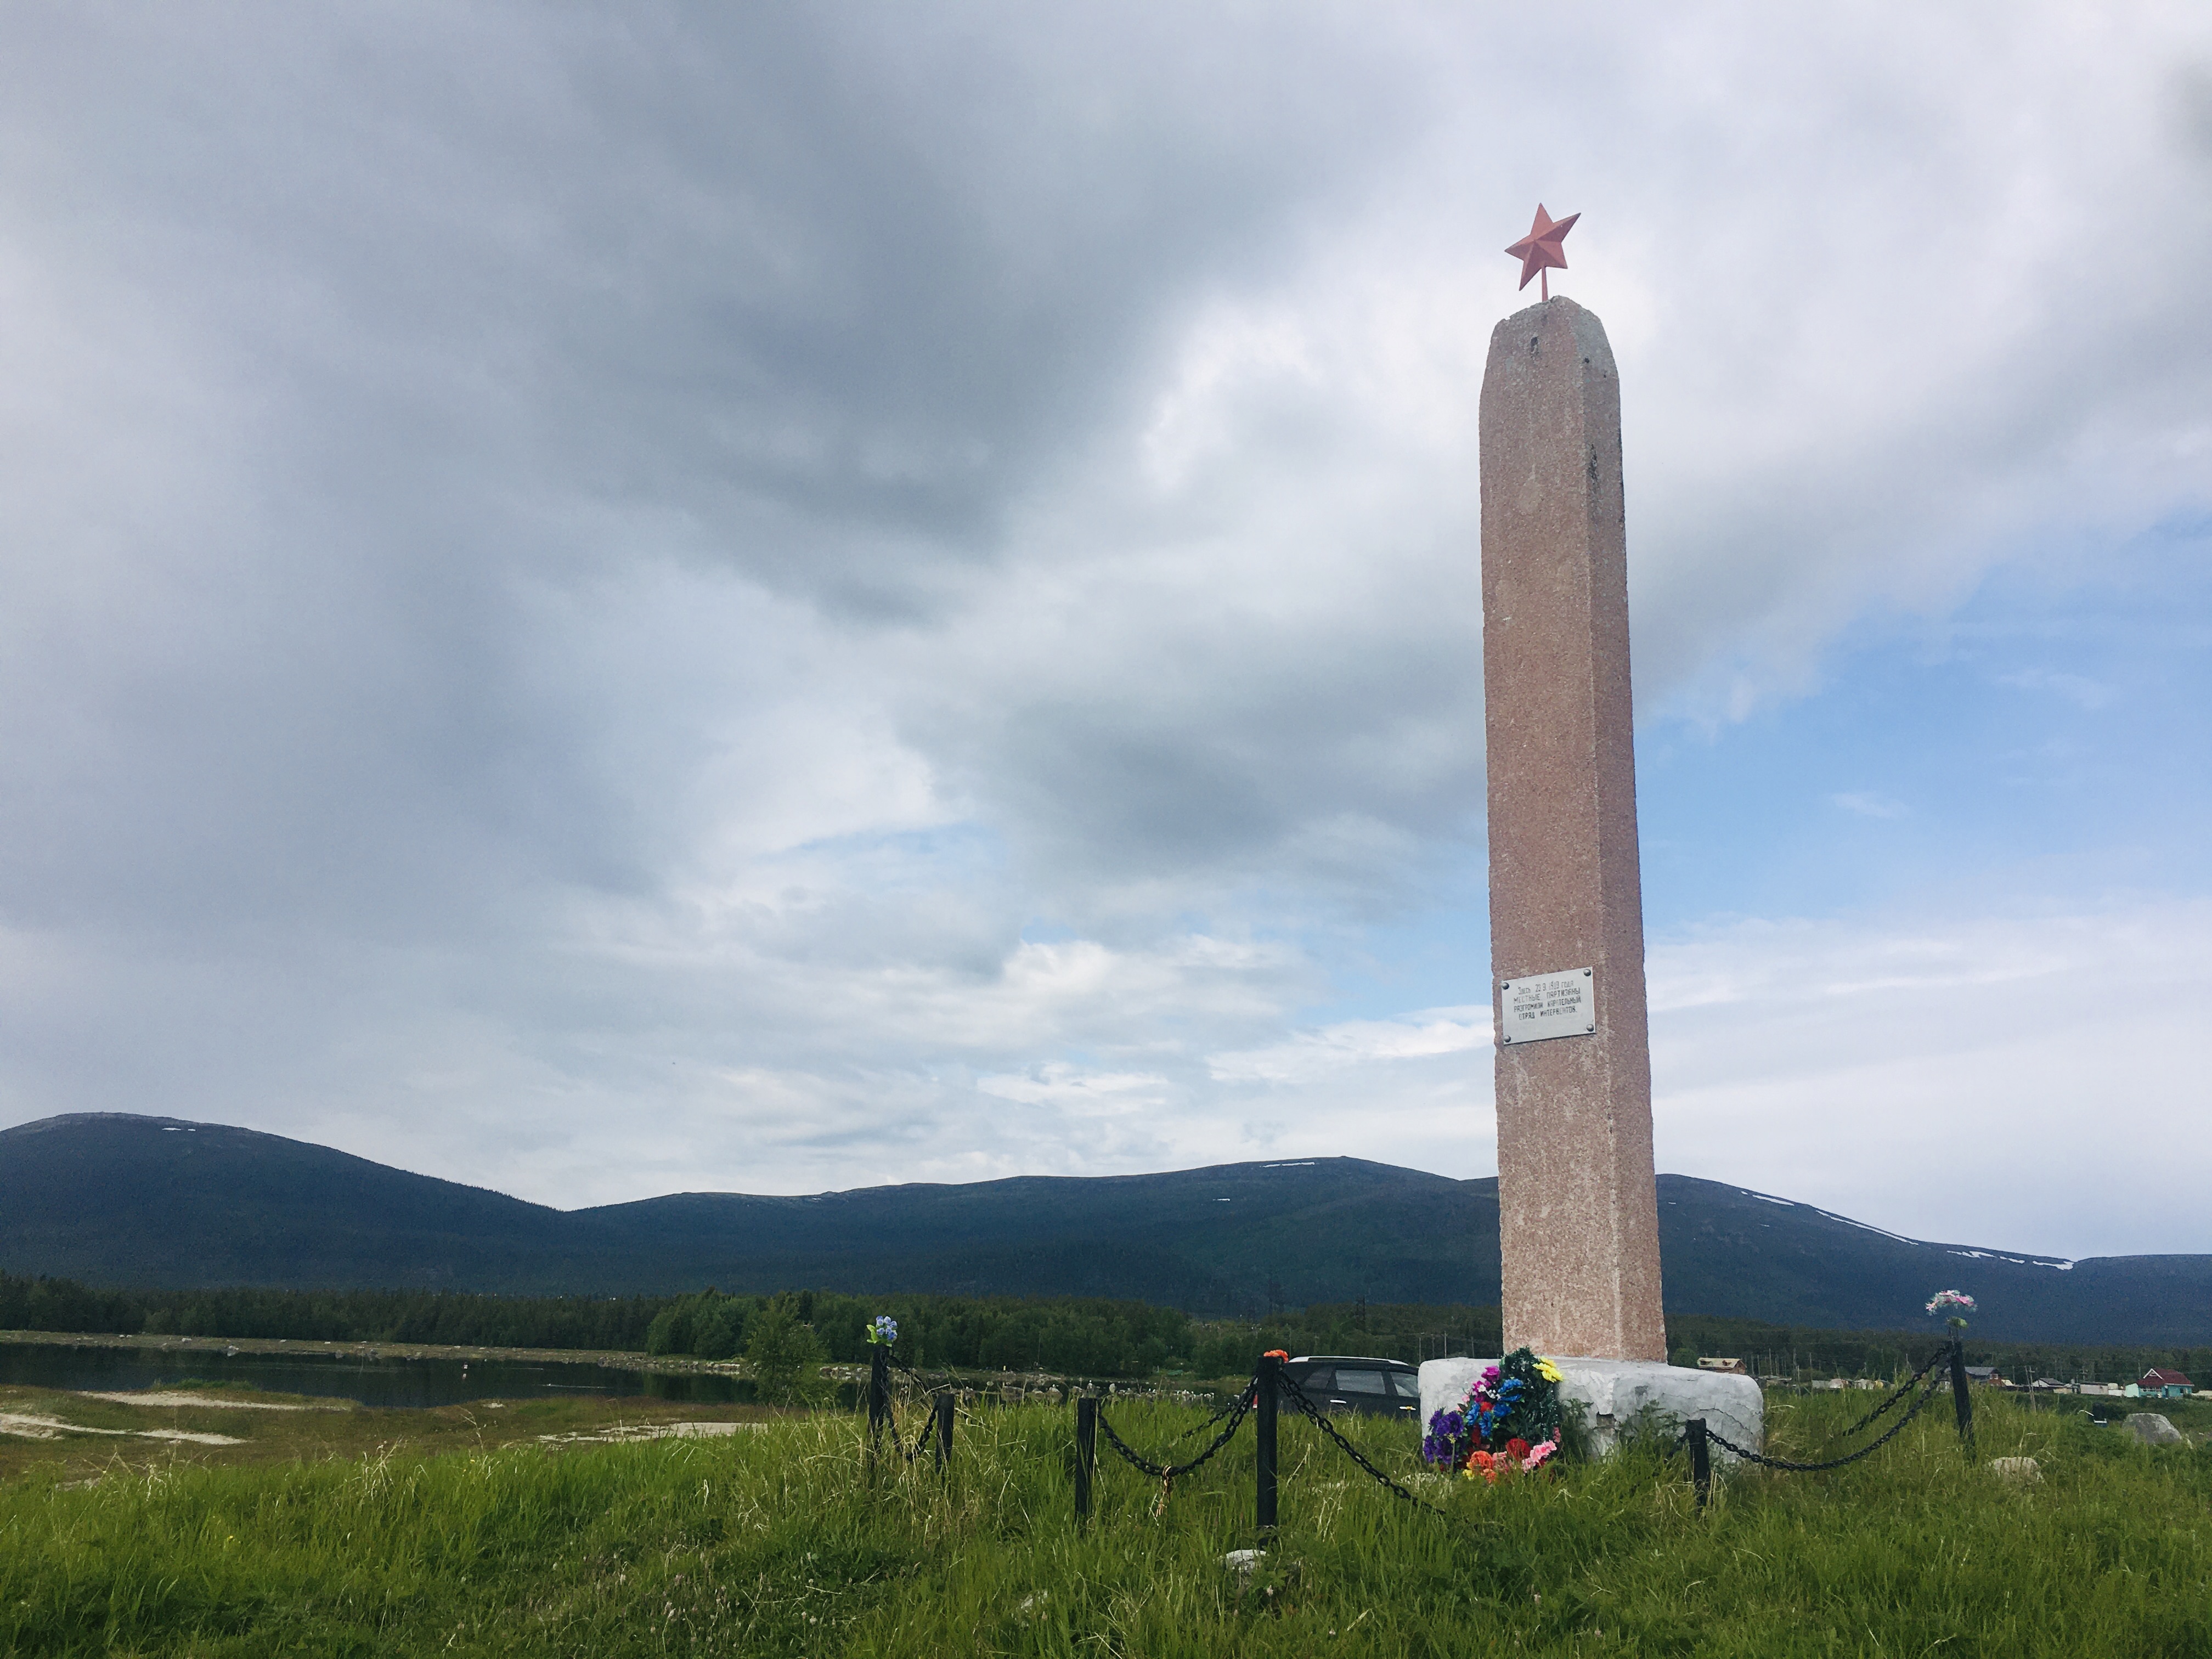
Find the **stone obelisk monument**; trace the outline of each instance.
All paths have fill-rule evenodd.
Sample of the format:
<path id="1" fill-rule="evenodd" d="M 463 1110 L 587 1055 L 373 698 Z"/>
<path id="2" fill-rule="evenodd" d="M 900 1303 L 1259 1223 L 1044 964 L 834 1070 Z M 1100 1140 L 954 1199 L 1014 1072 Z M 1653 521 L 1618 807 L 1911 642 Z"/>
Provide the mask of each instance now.
<path id="1" fill-rule="evenodd" d="M 1636 811 L 1619 382 L 1601 322 L 1570 299 L 1547 296 L 1494 329 L 1480 402 L 1481 552 L 1504 1348 L 1530 1347 L 1558 1365 L 1561 1409 L 1579 1413 L 1596 1452 L 1648 1413 L 1677 1424 L 1699 1419 L 1737 1445 L 1757 1449 L 1763 1436 L 1763 1395 L 1751 1377 L 1667 1365 L 1662 1305 Z M 1486 1362 L 1466 1357 L 1425 1361 L 1419 1372 L 1425 1425 L 1465 1407 Z M 1580 216 L 1553 222 L 1540 204 L 1530 234 L 1505 251 L 1522 262 L 1522 284 L 1566 264 L 1560 243 Z"/>
<path id="2" fill-rule="evenodd" d="M 1481 392 L 1480 420 L 1483 634 L 1504 1347 L 1600 1359 L 1664 1361 L 1634 771 L 1619 381 L 1608 341 L 1596 315 L 1559 296 L 1513 314 L 1494 329 Z"/>

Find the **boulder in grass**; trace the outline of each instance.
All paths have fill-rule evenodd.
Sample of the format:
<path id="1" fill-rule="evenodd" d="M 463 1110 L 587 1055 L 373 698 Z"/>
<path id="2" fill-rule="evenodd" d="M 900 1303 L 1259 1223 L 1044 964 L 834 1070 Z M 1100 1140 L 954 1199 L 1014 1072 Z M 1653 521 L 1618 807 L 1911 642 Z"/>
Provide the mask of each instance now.
<path id="1" fill-rule="evenodd" d="M 2038 1460 L 2027 1456 L 2005 1456 L 1993 1459 L 1990 1466 L 1995 1475 L 2009 1485 L 2021 1486 L 2039 1483 L 2042 1478 Z"/>
<path id="2" fill-rule="evenodd" d="M 2146 1444 L 2154 1446 L 2182 1443 L 2183 1437 L 2166 1416 L 2158 1413 L 2134 1413 L 2126 1416 L 2124 1428 Z"/>

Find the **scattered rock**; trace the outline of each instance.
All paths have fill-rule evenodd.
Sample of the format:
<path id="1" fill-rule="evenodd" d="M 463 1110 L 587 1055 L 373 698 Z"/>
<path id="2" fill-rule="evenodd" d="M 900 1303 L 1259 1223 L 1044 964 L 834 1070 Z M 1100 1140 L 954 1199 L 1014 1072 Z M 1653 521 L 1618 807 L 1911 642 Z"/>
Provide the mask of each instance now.
<path id="1" fill-rule="evenodd" d="M 2007 1456 L 1993 1459 L 1990 1466 L 1993 1473 L 2008 1484 L 2025 1485 L 2040 1483 L 2042 1477 L 2038 1460 L 2027 1456 Z"/>
<path id="2" fill-rule="evenodd" d="M 2182 1444 L 2183 1437 L 2163 1414 L 2133 1412 L 2125 1418 L 2124 1428 L 2147 1445 Z"/>
<path id="3" fill-rule="evenodd" d="M 1223 1559 L 1224 1566 L 1239 1574 L 1249 1577 L 1258 1567 L 1265 1559 L 1265 1552 L 1255 1547 L 1231 1551 Z"/>

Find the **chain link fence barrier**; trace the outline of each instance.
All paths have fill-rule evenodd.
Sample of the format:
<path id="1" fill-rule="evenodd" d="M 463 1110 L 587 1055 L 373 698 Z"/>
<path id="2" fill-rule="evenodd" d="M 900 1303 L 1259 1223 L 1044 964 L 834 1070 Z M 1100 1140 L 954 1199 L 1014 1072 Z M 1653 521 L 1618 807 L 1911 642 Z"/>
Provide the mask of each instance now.
<path id="1" fill-rule="evenodd" d="M 1378 1469 L 1328 1419 L 1328 1414 L 1307 1396 L 1297 1380 L 1285 1375 L 1282 1380 L 1295 1407 L 1315 1424 L 1316 1427 L 1366 1474 L 1396 1495 L 1415 1507 L 1449 1519 L 1456 1519 L 1442 1508 L 1422 1498 Z"/>
<path id="2" fill-rule="evenodd" d="M 1096 1419 L 1109 1446 L 1126 1462 L 1152 1479 L 1168 1482 L 1200 1468 L 1230 1443 L 1256 1402 L 1259 1387 L 1256 1377 L 1248 1384 L 1226 1413 L 1227 1420 L 1212 1442 L 1190 1461 L 1178 1465 L 1164 1465 L 1147 1459 L 1127 1444 L 1115 1431 L 1099 1401 Z"/>
<path id="3" fill-rule="evenodd" d="M 1739 1446 L 1707 1426 L 1705 1437 L 1748 1463 L 1791 1473 L 1823 1472 L 1845 1467 L 1868 1456 L 1899 1434 L 1946 1383 L 1948 1377 L 1930 1377 L 1908 1411 L 1880 1437 L 1856 1450 L 1837 1458 L 1817 1462 L 1801 1462 L 1770 1457 Z"/>

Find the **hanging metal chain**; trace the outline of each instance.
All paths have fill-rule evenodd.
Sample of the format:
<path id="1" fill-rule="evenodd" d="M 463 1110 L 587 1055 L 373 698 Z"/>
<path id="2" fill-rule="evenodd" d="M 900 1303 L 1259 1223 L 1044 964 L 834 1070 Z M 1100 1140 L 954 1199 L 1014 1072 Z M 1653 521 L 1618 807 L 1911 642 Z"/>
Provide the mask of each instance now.
<path id="1" fill-rule="evenodd" d="M 1244 1397 L 1241 1395 L 1215 1410 L 1206 1420 L 1175 1437 L 1169 1443 L 1170 1446 L 1176 1445 L 1205 1431 L 1239 1408 Z"/>
<path id="2" fill-rule="evenodd" d="M 895 1353 L 887 1355 L 890 1365 L 926 1391 L 931 1386 L 922 1374 L 897 1358 Z"/>
<path id="3" fill-rule="evenodd" d="M 1946 1348 L 1938 1351 L 1920 1370 L 1901 1384 L 1885 1400 L 1842 1435 L 1841 1438 L 1848 1439 L 1864 1431 L 1907 1395 L 1930 1370 L 1948 1358 L 1949 1351 Z"/>
<path id="4" fill-rule="evenodd" d="M 1858 1450 L 1836 1459 L 1815 1462 L 1801 1462 L 1769 1457 L 1738 1446 L 1707 1426 L 1707 1438 L 1747 1462 L 1788 1472 L 1821 1472 L 1844 1467 L 1864 1458 L 1899 1434 L 1947 1381 L 1940 1376 L 1932 1378 L 1902 1418 L 1881 1437 Z"/>
<path id="5" fill-rule="evenodd" d="M 934 1411 L 925 1412 L 921 1426 L 911 1448 L 907 1447 L 896 1422 L 896 1405 L 887 1394 L 885 1404 L 889 1413 L 894 1446 L 908 1465 L 916 1461 L 924 1452 L 935 1422 Z M 925 1392 L 925 1404 L 929 1403 L 927 1392 L 930 1385 L 921 1373 L 898 1358 L 895 1353 L 886 1353 L 886 1358 L 890 1367 L 908 1378 Z"/>
<path id="6" fill-rule="evenodd" d="M 1203 1422 L 1174 1437 L 1169 1443 L 1173 1446 L 1204 1432 L 1241 1407 L 1243 1402 L 1241 1395 L 1213 1411 Z M 926 1390 L 932 1386 L 923 1374 L 901 1360 L 893 1353 L 888 1357 L 891 1366 Z"/>
<path id="7" fill-rule="evenodd" d="M 1285 1375 L 1283 1380 L 1295 1407 L 1308 1417 L 1359 1467 L 1377 1481 L 1417 1508 L 1451 1519 L 1456 1519 L 1438 1506 L 1424 1500 L 1382 1473 L 1328 1420 L 1327 1414 L 1312 1402 L 1295 1379 Z"/>
<path id="8" fill-rule="evenodd" d="M 1147 1460 L 1125 1443 L 1112 1426 L 1101 1404 L 1096 1419 L 1111 1448 L 1127 1462 L 1152 1479 L 1166 1482 L 1200 1468 L 1232 1439 L 1257 1399 L 1257 1378 L 1246 1387 L 1230 1414 L 1227 1422 L 1212 1442 L 1194 1458 L 1181 1465 L 1165 1466 Z"/>
<path id="9" fill-rule="evenodd" d="M 924 1414 L 921 1429 L 911 1449 L 904 1451 L 905 1459 L 910 1464 L 921 1457 L 927 1448 L 929 1437 L 938 1421 L 933 1410 Z"/>

